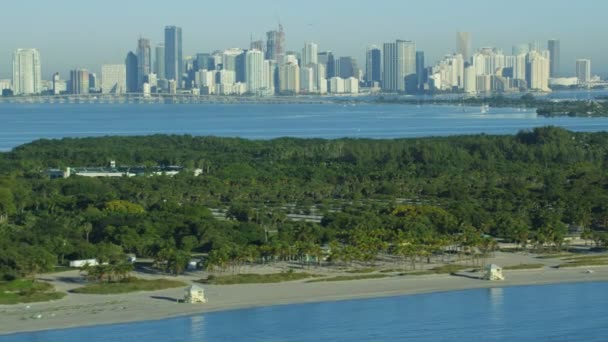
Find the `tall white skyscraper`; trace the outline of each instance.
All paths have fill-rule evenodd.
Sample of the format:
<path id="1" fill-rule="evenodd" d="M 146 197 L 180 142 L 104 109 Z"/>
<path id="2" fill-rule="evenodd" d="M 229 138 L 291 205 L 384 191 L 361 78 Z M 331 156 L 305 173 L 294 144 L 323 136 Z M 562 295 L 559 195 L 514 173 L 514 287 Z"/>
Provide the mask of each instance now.
<path id="1" fill-rule="evenodd" d="M 399 40 L 394 43 L 385 43 L 383 47 L 384 71 L 384 76 L 383 89 L 395 92 L 415 91 L 417 87 L 416 66 L 416 51 L 415 42 Z"/>
<path id="2" fill-rule="evenodd" d="M 591 78 L 591 60 L 589 59 L 578 59 L 576 62 L 576 75 L 578 79 L 579 83 L 584 84 L 590 82 Z"/>
<path id="3" fill-rule="evenodd" d="M 289 63 L 287 64 L 279 65 L 279 82 L 280 92 L 284 94 L 298 94 L 300 91 L 300 69 L 298 65 L 299 64 Z"/>
<path id="4" fill-rule="evenodd" d="M 311 64 L 317 64 L 318 62 L 318 45 L 312 42 L 306 42 L 302 51 L 302 66 L 307 66 Z"/>
<path id="5" fill-rule="evenodd" d="M 37 49 L 17 49 L 13 55 L 13 91 L 15 95 L 40 94 L 42 89 L 41 70 L 40 55 Z"/>
<path id="6" fill-rule="evenodd" d="M 545 56 L 544 54 L 536 51 L 531 51 L 528 56 L 528 60 L 530 72 L 529 79 L 529 85 L 530 89 L 540 91 L 550 91 L 549 84 L 550 65 L 550 61 L 548 57 L 548 51 Z"/>
<path id="7" fill-rule="evenodd" d="M 316 86 L 314 76 L 314 70 L 313 65 L 309 64 L 309 66 L 305 66 L 300 68 L 300 91 L 303 93 L 307 93 L 309 94 L 315 92 Z"/>
<path id="8" fill-rule="evenodd" d="M 245 82 L 247 86 L 247 91 L 250 93 L 256 93 L 260 91 L 263 87 L 263 73 L 264 55 L 262 51 L 255 49 L 246 52 L 245 59 Z"/>
<path id="9" fill-rule="evenodd" d="M 276 61 L 272 60 L 264 60 L 263 69 L 262 86 L 266 93 L 267 94 L 274 94 L 275 90 L 275 75 L 277 72 L 277 65 Z"/>
<path id="10" fill-rule="evenodd" d="M 126 64 L 112 64 L 110 65 L 102 65 L 101 69 L 102 73 L 101 85 L 102 93 L 107 94 L 122 94 L 126 93 Z"/>

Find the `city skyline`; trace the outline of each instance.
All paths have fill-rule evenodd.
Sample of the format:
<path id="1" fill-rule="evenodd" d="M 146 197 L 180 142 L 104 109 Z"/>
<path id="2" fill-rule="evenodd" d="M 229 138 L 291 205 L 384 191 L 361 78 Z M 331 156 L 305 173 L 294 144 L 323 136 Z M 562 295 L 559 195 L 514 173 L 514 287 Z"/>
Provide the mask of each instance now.
<path id="1" fill-rule="evenodd" d="M 69 17 L 78 21 L 63 24 L 61 18 L 73 13 L 77 9 L 35 1 L 6 5 L 7 10 L 15 13 L 7 19 L 6 26 L 16 26 L 21 13 L 28 13 L 29 30 L 1 37 L 0 53 L 0 78 L 11 78 L 11 55 L 17 48 L 37 48 L 43 56 L 42 77 L 48 80 L 56 71 L 66 76 L 70 70 L 80 68 L 99 73 L 101 65 L 120 63 L 127 52 L 135 50 L 137 37 L 147 37 L 154 47 L 164 43 L 163 27 L 173 25 L 183 28 L 183 56 L 192 56 L 198 53 L 233 47 L 248 48 L 251 40 L 265 39 L 268 31 L 273 30 L 281 23 L 287 36 L 285 50 L 300 51 L 305 42 L 310 41 L 317 43 L 319 51 L 332 50 L 335 56 L 353 56 L 362 64 L 368 46 L 398 39 L 414 41 L 419 50 L 424 51 L 428 65 L 457 50 L 454 34 L 459 31 L 472 33 L 472 50 L 485 46 L 494 46 L 508 53 L 513 45 L 538 41 L 544 46 L 549 39 L 559 39 L 561 43 L 561 69 L 563 73 L 575 74 L 574 64 L 577 59 L 586 58 L 593 60 L 595 72 L 608 71 L 608 54 L 604 50 L 601 34 L 607 28 L 601 19 L 601 8 L 608 5 L 585 0 L 577 2 L 577 9 L 586 13 L 583 19 L 572 15 L 572 5 L 566 1 L 540 1 L 532 3 L 515 0 L 510 5 L 521 10 L 513 12 L 513 25 L 503 24 L 497 25 L 496 20 L 505 18 L 497 15 L 494 7 L 477 0 L 465 1 L 437 17 L 406 15 L 414 11 L 427 14 L 432 6 L 453 5 L 447 1 L 438 1 L 434 5 L 422 4 L 411 5 L 395 1 L 385 1 L 381 6 L 362 10 L 363 1 L 353 1 L 353 15 L 347 21 L 335 15 L 340 5 L 312 0 L 310 6 L 323 6 L 324 11 L 316 11 L 314 16 L 302 16 L 301 12 L 277 1 L 263 0 L 256 6 L 243 2 L 241 7 L 248 11 L 248 17 L 234 20 L 233 9 L 213 4 L 204 6 L 194 1 L 186 1 L 176 8 L 164 7 L 160 10 L 148 7 L 145 21 L 136 18 L 141 2 L 120 3 L 121 11 L 116 11 L 116 0 L 109 0 L 101 4 L 89 4 L 78 7 L 80 11 L 95 13 L 95 16 Z M 116 23 L 106 30 L 99 29 L 103 13 L 111 13 Z M 211 12 L 204 23 L 184 14 Z M 211 28 L 222 23 L 230 23 L 217 31 Z M 54 18 L 51 27 L 45 18 Z M 428 26 L 429 20 L 436 23 Z"/>

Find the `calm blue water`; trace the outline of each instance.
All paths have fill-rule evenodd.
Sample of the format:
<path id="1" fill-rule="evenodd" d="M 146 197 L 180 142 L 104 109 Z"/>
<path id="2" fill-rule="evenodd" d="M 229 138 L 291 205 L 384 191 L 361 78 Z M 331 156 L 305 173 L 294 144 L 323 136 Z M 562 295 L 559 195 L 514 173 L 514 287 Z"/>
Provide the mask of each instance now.
<path id="1" fill-rule="evenodd" d="M 285 136 L 333 138 L 342 137 L 392 138 L 484 133 L 491 134 L 509 134 L 534 127 L 549 125 L 555 125 L 578 131 L 596 131 L 608 129 L 608 118 L 538 118 L 532 109 L 522 113 L 514 109 L 491 109 L 489 113 L 484 115 L 480 113 L 480 108 L 469 108 L 441 106 L 360 105 L 356 106 L 328 105 L 203 105 L 73 104 L 57 104 L 33 105 L 1 104 L 0 109 L 0 150 L 8 150 L 19 145 L 41 138 L 52 138 L 115 135 L 142 135 L 160 133 L 227 136 L 237 136 L 246 138 L 265 139 Z"/>
<path id="2" fill-rule="evenodd" d="M 584 283 L 471 290 L 389 298 L 312 304 L 292 305 L 214 313 L 160 321 L 73 329 L 0 337 L 1 342 L 58 341 L 66 342 L 79 341 L 144 341 L 334 341 L 576 341 L 608 341 L 608 283 Z"/>

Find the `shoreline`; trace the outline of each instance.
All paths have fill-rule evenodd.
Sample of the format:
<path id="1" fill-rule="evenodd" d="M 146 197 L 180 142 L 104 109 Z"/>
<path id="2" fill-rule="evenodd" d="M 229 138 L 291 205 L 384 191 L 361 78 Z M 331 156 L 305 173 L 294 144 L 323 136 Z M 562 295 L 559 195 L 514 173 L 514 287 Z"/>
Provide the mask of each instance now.
<path id="1" fill-rule="evenodd" d="M 378 279 L 356 280 L 337 282 L 308 283 L 301 281 L 265 284 L 229 285 L 204 285 L 208 300 L 208 304 L 189 304 L 177 303 L 176 300 L 183 297 L 183 288 L 148 292 L 143 292 L 115 295 L 83 295 L 70 293 L 63 299 L 52 302 L 10 305 L 0 305 L 0 317 L 3 323 L 0 327 L 0 336 L 76 328 L 154 321 L 192 316 L 207 313 L 287 305 L 370 299 L 480 289 L 590 282 L 608 282 L 608 266 L 593 267 L 505 271 L 506 281 L 495 282 L 475 279 L 464 276 L 443 275 L 399 276 Z M 593 269 L 595 273 L 585 273 L 586 269 Z M 33 319 L 34 315 L 42 315 L 42 319 Z"/>

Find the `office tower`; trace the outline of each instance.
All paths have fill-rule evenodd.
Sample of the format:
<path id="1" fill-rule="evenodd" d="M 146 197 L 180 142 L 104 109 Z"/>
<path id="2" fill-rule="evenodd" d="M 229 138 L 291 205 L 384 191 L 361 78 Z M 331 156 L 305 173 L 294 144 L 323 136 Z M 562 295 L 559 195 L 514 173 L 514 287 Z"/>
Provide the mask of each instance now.
<path id="1" fill-rule="evenodd" d="M 263 54 L 265 51 L 265 45 L 263 40 L 257 40 L 255 41 L 251 41 L 250 45 L 250 49 L 253 50 L 257 50 L 262 51 Z"/>
<path id="2" fill-rule="evenodd" d="M 375 46 L 372 46 L 367 49 L 366 56 L 366 69 L 365 80 L 368 86 L 373 86 L 374 82 L 380 84 L 382 77 L 382 53 L 380 49 Z"/>
<path id="3" fill-rule="evenodd" d="M 558 77 L 560 73 L 559 67 L 561 62 L 560 59 L 560 41 L 556 39 L 552 39 L 548 41 L 548 49 L 550 53 L 550 77 L 553 78 Z"/>
<path id="4" fill-rule="evenodd" d="M 321 64 L 325 66 L 326 70 L 326 76 L 328 79 L 335 76 L 335 60 L 332 52 L 330 51 L 326 51 L 324 52 L 318 53 L 318 57 L 317 60 L 318 64 Z"/>
<path id="5" fill-rule="evenodd" d="M 126 73 L 126 87 L 127 93 L 136 93 L 138 90 L 138 65 L 137 56 L 133 52 L 129 52 L 127 56 L 125 61 Z"/>
<path id="6" fill-rule="evenodd" d="M 416 51 L 416 68 L 417 82 L 417 86 L 419 90 L 423 90 L 424 89 L 424 85 L 426 81 L 425 56 L 423 51 Z"/>
<path id="7" fill-rule="evenodd" d="M 257 50 L 250 50 L 245 53 L 245 82 L 247 86 L 247 91 L 254 94 L 258 93 L 264 86 L 263 81 L 264 77 L 263 75 L 264 61 L 264 57 L 262 51 L 255 49 Z"/>
<path id="8" fill-rule="evenodd" d="M 591 60 L 589 59 L 580 59 L 576 60 L 576 76 L 578 80 L 579 84 L 585 84 L 590 82 L 591 80 Z"/>
<path id="9" fill-rule="evenodd" d="M 247 50 L 245 50 L 240 53 L 240 54 L 236 56 L 235 63 L 236 82 L 239 83 L 246 83 L 246 54 Z"/>
<path id="10" fill-rule="evenodd" d="M 85 94 L 89 94 L 89 71 L 82 69 L 78 69 L 70 71 L 70 83 L 71 85 L 70 90 L 71 94 L 77 94 L 75 95 Z"/>
<path id="11" fill-rule="evenodd" d="M 213 70 L 216 68 L 210 68 L 211 56 L 209 53 L 197 53 L 194 59 L 194 71 L 197 72 L 201 70 Z"/>
<path id="12" fill-rule="evenodd" d="M 464 72 L 464 89 L 465 93 L 475 93 L 477 89 L 476 82 L 476 77 L 475 70 L 474 66 L 470 65 L 465 67 Z"/>
<path id="13" fill-rule="evenodd" d="M 163 44 L 162 44 L 155 46 L 155 54 L 154 73 L 157 75 L 158 79 L 165 79 L 165 49 Z"/>
<path id="14" fill-rule="evenodd" d="M 314 68 L 315 64 L 309 64 L 309 66 L 304 66 L 300 68 L 300 92 L 305 94 L 309 94 L 315 92 L 316 86 L 315 88 L 314 73 Z"/>
<path id="15" fill-rule="evenodd" d="M 530 42 L 528 45 L 529 51 L 531 52 L 535 51 L 540 52 L 541 50 L 541 46 L 540 42 L 536 41 L 534 42 Z"/>
<path id="16" fill-rule="evenodd" d="M 138 90 L 142 90 L 143 83 L 146 76 L 152 72 L 152 59 L 150 39 L 141 38 L 138 40 L 137 51 L 137 63 L 138 61 L 137 70 L 137 82 Z"/>
<path id="17" fill-rule="evenodd" d="M 103 94 L 122 94 L 126 93 L 127 89 L 127 70 L 125 64 L 110 64 L 106 65 L 102 65 L 101 84 L 101 90 Z"/>
<path id="18" fill-rule="evenodd" d="M 472 52 L 471 35 L 469 32 L 457 32 L 457 54 L 461 54 L 462 55 L 465 62 L 470 63 L 471 53 Z"/>
<path id="19" fill-rule="evenodd" d="M 183 73 L 182 35 L 182 30 L 180 27 L 170 26 L 165 27 L 165 78 L 169 80 L 175 80 L 176 82 L 175 87 L 181 88 Z"/>
<path id="20" fill-rule="evenodd" d="M 13 93 L 16 95 L 38 94 L 42 92 L 42 88 L 40 54 L 36 49 L 17 49 L 13 55 L 13 77 L 12 81 L 13 87 Z"/>
<path id="21" fill-rule="evenodd" d="M 518 45 L 513 46 L 512 51 L 512 55 L 518 56 L 519 55 L 526 54 L 531 51 L 528 44 L 520 44 Z"/>
<path id="22" fill-rule="evenodd" d="M 312 64 L 317 64 L 318 62 L 318 45 L 312 42 L 306 42 L 302 51 L 302 61 L 301 65 L 304 66 L 308 66 Z"/>
<path id="23" fill-rule="evenodd" d="M 280 23 L 278 30 L 274 30 L 267 32 L 267 43 L 266 54 L 265 58 L 267 59 L 274 60 L 278 62 L 281 60 L 281 56 L 285 53 L 285 34 L 283 30 L 283 27 Z"/>
<path id="24" fill-rule="evenodd" d="M 550 91 L 549 85 L 549 81 L 550 63 L 547 57 L 549 53 L 543 53 L 536 51 L 531 51 L 528 55 L 528 64 L 527 68 L 528 70 L 527 74 L 528 78 L 528 85 L 531 90 L 544 91 Z"/>
<path id="25" fill-rule="evenodd" d="M 241 55 L 244 51 L 242 49 L 238 48 L 232 48 L 225 50 L 222 54 L 222 69 L 224 70 L 228 70 L 235 71 L 236 73 L 237 63 L 237 56 Z"/>
<path id="26" fill-rule="evenodd" d="M 89 72 L 89 88 L 90 92 L 97 92 L 99 87 L 99 84 L 98 79 L 96 73 Z"/>
<path id="27" fill-rule="evenodd" d="M 61 80 L 60 74 L 56 72 L 53 76 L 52 78 L 53 86 L 53 95 L 58 95 L 60 94 L 59 87 L 59 83 Z"/>
<path id="28" fill-rule="evenodd" d="M 398 40 L 394 43 L 385 43 L 383 47 L 383 89 L 392 92 L 415 92 L 417 83 L 416 71 L 415 48 L 415 43 L 411 41 Z"/>
<path id="29" fill-rule="evenodd" d="M 298 94 L 300 91 L 300 69 L 298 64 L 291 63 L 287 63 L 279 66 L 279 79 L 280 93 L 289 95 Z"/>
<path id="30" fill-rule="evenodd" d="M 264 60 L 263 65 L 262 87 L 265 91 L 266 94 L 274 94 L 275 90 L 275 79 L 277 78 L 278 70 L 276 61 L 270 60 Z"/>
<path id="31" fill-rule="evenodd" d="M 348 57 L 340 57 L 338 63 L 339 67 L 336 68 L 336 72 L 337 76 L 346 79 L 353 77 L 358 78 L 358 69 L 356 60 L 352 57 L 346 56 Z"/>
<path id="32" fill-rule="evenodd" d="M 320 94 L 323 94 L 327 92 L 327 83 L 326 68 L 324 64 L 315 64 L 313 68 L 314 76 L 315 87 L 315 91 Z"/>
<path id="33" fill-rule="evenodd" d="M 521 54 L 519 55 L 513 56 L 514 58 L 513 69 L 513 79 L 520 80 L 526 80 L 526 56 L 525 54 Z"/>

